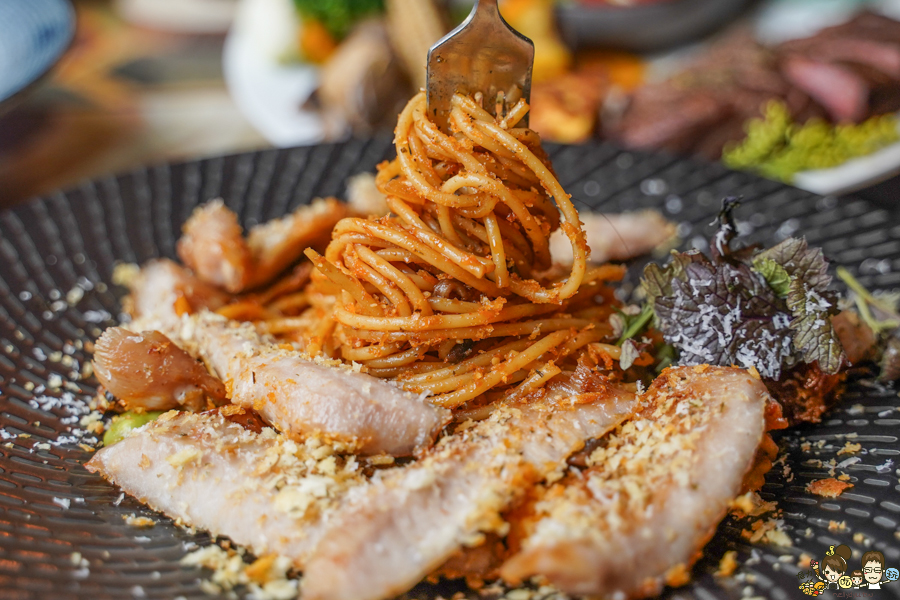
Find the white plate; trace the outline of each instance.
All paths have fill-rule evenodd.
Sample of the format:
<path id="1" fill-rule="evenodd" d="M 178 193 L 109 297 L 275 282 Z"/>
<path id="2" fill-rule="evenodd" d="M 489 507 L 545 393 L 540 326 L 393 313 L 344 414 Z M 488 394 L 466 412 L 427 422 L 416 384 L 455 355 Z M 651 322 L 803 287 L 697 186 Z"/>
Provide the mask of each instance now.
<path id="1" fill-rule="evenodd" d="M 893 19 L 900 19 L 900 0 L 769 0 L 759 6 L 754 18 L 756 35 L 761 42 L 768 44 L 776 44 L 787 40 L 811 36 L 821 29 L 844 22 L 862 7 L 884 14 Z M 851 160 L 834 168 L 799 172 L 794 177 L 791 185 L 822 195 L 831 195 L 851 192 L 887 179 L 900 172 L 900 142 L 867 156 Z"/>
<path id="2" fill-rule="evenodd" d="M 318 68 L 305 64 L 282 64 L 277 58 L 291 46 L 297 33 L 297 20 L 289 0 L 242 0 L 238 8 L 234 24 L 226 39 L 223 55 L 223 71 L 227 87 L 236 104 L 249 121 L 269 142 L 278 147 L 286 147 L 318 143 L 324 140 L 324 124 L 316 112 L 302 110 L 302 105 L 316 88 L 318 79 Z"/>
<path id="3" fill-rule="evenodd" d="M 870 155 L 850 160 L 843 164 L 829 169 L 804 171 L 797 173 L 791 183 L 795 186 L 808 191 L 823 195 L 843 194 L 860 189 L 887 179 L 900 172 L 900 143 L 895 143 L 880 150 Z"/>
<path id="4" fill-rule="evenodd" d="M 228 30 L 234 17 L 237 0 L 117 0 L 115 4 L 117 13 L 132 23 L 144 27 L 166 31 L 190 34 L 222 34 Z"/>

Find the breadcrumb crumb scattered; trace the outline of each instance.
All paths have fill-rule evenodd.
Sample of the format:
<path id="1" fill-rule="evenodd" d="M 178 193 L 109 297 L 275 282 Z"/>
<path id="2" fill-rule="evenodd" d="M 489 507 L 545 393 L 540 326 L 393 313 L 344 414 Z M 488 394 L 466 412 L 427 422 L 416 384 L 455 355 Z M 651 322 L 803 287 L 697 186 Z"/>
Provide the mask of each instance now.
<path id="1" fill-rule="evenodd" d="M 388 465 L 393 464 L 395 460 L 393 456 L 385 454 L 380 454 L 376 455 L 368 456 L 368 462 L 373 465 Z"/>
<path id="2" fill-rule="evenodd" d="M 298 594 L 298 580 L 287 577 L 291 566 L 290 558 L 274 555 L 262 557 L 251 564 L 244 562 L 241 553 L 233 549 L 225 550 L 214 544 L 189 553 L 179 561 L 184 566 L 201 566 L 213 571 L 211 578 L 202 580 L 200 586 L 203 591 L 210 595 L 220 595 L 224 592 L 230 591 L 239 585 L 246 585 L 250 596 L 256 600 L 294 600 Z"/>
<path id="3" fill-rule="evenodd" d="M 717 577 L 730 577 L 734 573 L 738 566 L 737 559 L 736 561 L 737 551 L 731 550 L 724 554 L 720 561 L 717 569 L 714 574 Z"/>
<path id="4" fill-rule="evenodd" d="M 835 498 L 841 495 L 847 489 L 854 487 L 853 485 L 844 481 L 840 481 L 832 477 L 825 479 L 815 480 L 808 484 L 807 489 L 810 493 L 823 497 L 830 498 Z"/>
<path id="5" fill-rule="evenodd" d="M 752 491 L 735 498 L 729 507 L 740 517 L 745 516 L 759 516 L 770 512 L 774 512 L 777 508 L 777 502 L 767 502 L 762 499 L 757 492 Z"/>
<path id="6" fill-rule="evenodd" d="M 793 545 L 792 540 L 782 528 L 783 520 L 770 518 L 768 519 L 761 519 L 753 522 L 750 529 L 746 529 L 741 532 L 742 537 L 753 543 L 757 543 L 763 541 L 780 546 L 789 547 Z"/>
<path id="7" fill-rule="evenodd" d="M 140 529 L 151 528 L 157 525 L 155 521 L 147 517 L 142 517 L 135 516 L 133 513 L 129 515 L 123 515 L 123 519 L 127 525 Z"/>
<path id="8" fill-rule="evenodd" d="M 170 465 L 177 468 L 182 466 L 201 457 L 202 453 L 196 448 L 184 448 L 178 452 L 167 457 L 166 460 Z"/>
<path id="9" fill-rule="evenodd" d="M 786 532 L 781 529 L 776 528 L 769 531 L 765 534 L 765 540 L 769 543 L 779 546 L 785 547 L 789 547 L 793 546 L 793 542 Z"/>
<path id="10" fill-rule="evenodd" d="M 853 443 L 848 441 L 837 453 L 837 455 L 850 454 L 854 454 L 860 452 L 863 446 L 859 443 Z"/>
<path id="11" fill-rule="evenodd" d="M 140 273 L 140 266 L 134 263 L 119 263 L 114 266 L 112 276 L 112 280 L 114 284 L 125 287 L 128 287 L 136 280 Z"/>

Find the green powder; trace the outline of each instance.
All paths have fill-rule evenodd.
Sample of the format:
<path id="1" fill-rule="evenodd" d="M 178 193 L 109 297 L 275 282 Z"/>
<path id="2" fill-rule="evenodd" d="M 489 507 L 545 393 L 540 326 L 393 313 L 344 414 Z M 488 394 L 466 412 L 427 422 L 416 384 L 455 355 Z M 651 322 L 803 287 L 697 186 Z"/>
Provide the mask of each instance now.
<path id="1" fill-rule="evenodd" d="M 793 122 L 785 104 L 779 101 L 770 101 L 766 107 L 764 119 L 751 119 L 745 126 L 747 137 L 740 142 L 728 145 L 724 148 L 722 161 L 731 168 L 756 172 L 766 177 L 790 182 L 795 174 L 800 171 L 834 167 L 854 158 L 868 155 L 899 140 L 897 116 L 893 114 L 875 116 L 859 124 L 844 124 L 834 125 L 819 119 L 812 119 L 801 125 Z"/>

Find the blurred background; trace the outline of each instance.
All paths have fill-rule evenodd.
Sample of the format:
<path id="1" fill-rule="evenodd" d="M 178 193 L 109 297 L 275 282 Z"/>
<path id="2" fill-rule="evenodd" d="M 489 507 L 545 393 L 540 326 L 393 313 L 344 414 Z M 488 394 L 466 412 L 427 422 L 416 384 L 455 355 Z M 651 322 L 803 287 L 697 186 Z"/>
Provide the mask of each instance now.
<path id="1" fill-rule="evenodd" d="M 0 208 L 91 178 L 147 164 L 276 146 L 288 146 L 370 135 L 392 127 L 399 109 L 424 82 L 426 49 L 467 16 L 472 0 L 7 0 L 0 4 Z M 573 144 L 604 137 L 629 147 L 697 155 L 823 193 L 857 192 L 889 202 L 899 195 L 900 148 L 897 117 L 900 96 L 900 0 L 501 0 L 501 11 L 510 24 L 534 40 L 536 48 L 531 125 L 547 140 Z"/>

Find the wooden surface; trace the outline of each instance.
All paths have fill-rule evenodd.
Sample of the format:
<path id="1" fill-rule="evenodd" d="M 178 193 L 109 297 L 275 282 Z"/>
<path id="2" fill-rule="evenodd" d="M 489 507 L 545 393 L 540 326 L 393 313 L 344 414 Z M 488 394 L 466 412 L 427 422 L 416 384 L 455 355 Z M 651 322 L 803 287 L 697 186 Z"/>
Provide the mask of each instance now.
<path id="1" fill-rule="evenodd" d="M 56 69 L 11 111 L 0 118 L 0 207 L 7 207 L 36 195 L 75 185 L 78 181 L 151 163 L 266 147 L 267 143 L 242 117 L 228 95 L 221 74 L 222 35 L 170 34 L 137 27 L 121 20 L 110 2 L 102 0 L 76 1 L 78 24 L 76 39 Z"/>

